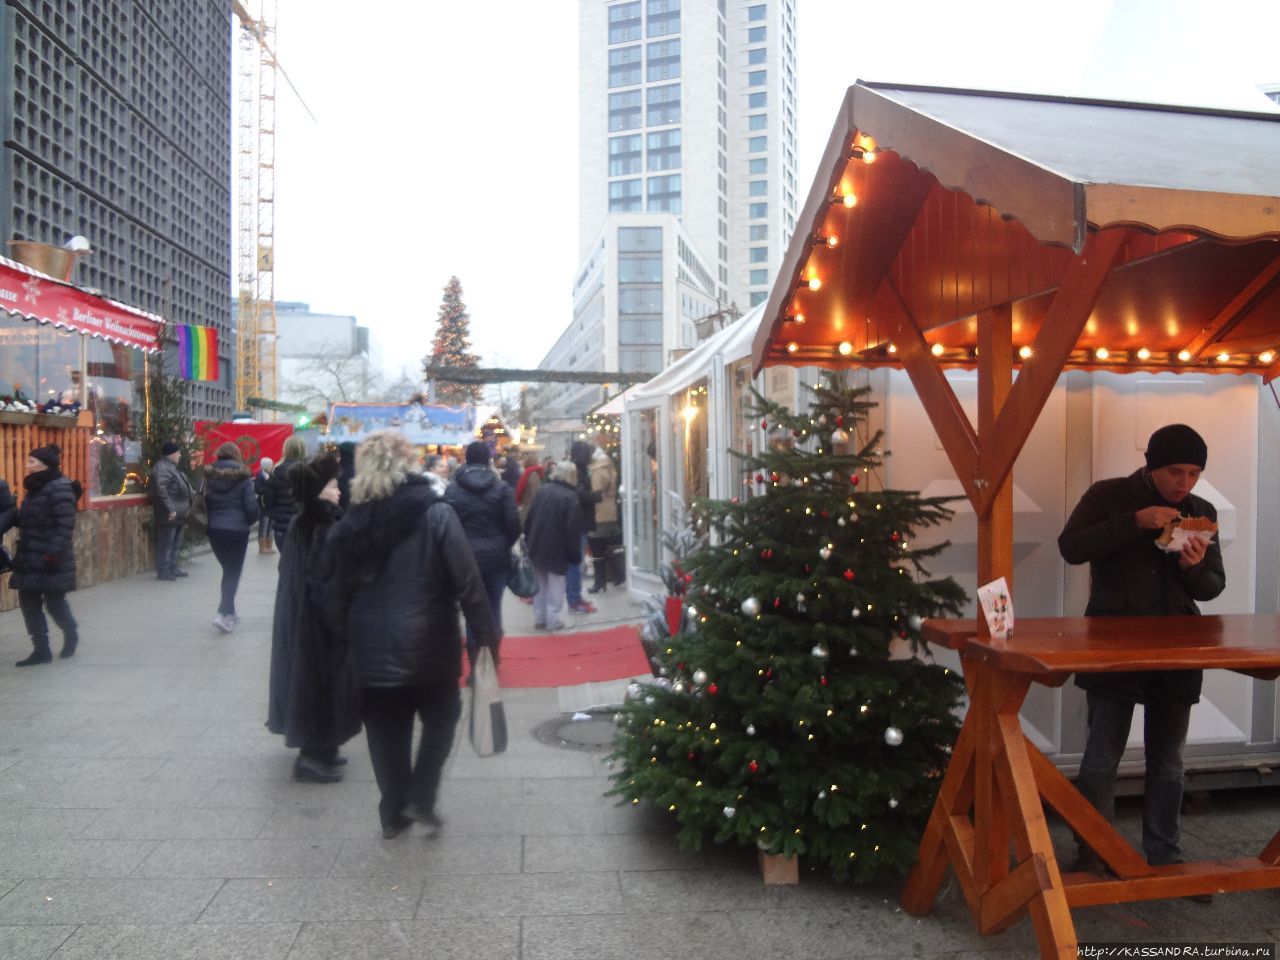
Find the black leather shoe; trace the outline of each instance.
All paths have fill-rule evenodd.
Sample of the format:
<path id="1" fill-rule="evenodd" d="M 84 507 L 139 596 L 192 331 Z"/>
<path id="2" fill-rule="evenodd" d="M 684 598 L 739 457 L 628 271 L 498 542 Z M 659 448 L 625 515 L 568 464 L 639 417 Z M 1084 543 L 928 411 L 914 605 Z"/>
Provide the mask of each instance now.
<path id="1" fill-rule="evenodd" d="M 173 578 L 186 578 L 190 576 L 188 572 L 181 570 L 177 570 L 173 571 Z"/>
<path id="2" fill-rule="evenodd" d="M 432 811 L 427 811 L 412 803 L 406 805 L 403 809 L 401 815 L 424 826 L 426 836 L 431 837 L 435 836 L 444 825 L 442 820 Z"/>
<path id="3" fill-rule="evenodd" d="M 329 766 L 299 756 L 294 765 L 294 779 L 299 782 L 326 783 L 333 783 L 340 782 L 343 778 L 342 773 Z"/>
<path id="4" fill-rule="evenodd" d="M 34 650 L 29 656 L 15 663 L 15 667 L 25 667 L 51 663 L 53 658 L 50 649 Z"/>
<path id="5" fill-rule="evenodd" d="M 401 815 L 396 817 L 394 821 L 388 824 L 382 825 L 382 839 L 394 839 L 400 836 L 407 831 L 414 821 Z"/>
<path id="6" fill-rule="evenodd" d="M 160 581 L 172 581 L 176 580 L 176 576 L 172 574 L 158 574 L 156 579 Z"/>
<path id="7" fill-rule="evenodd" d="M 72 639 L 65 639 L 59 654 L 59 658 L 66 659 L 72 658 L 75 654 L 78 646 L 78 638 Z"/>

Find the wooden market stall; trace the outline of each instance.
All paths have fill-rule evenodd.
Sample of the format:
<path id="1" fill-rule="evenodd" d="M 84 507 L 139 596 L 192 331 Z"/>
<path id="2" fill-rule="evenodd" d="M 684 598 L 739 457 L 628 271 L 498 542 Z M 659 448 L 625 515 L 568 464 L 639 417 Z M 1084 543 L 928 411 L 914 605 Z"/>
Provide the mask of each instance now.
<path id="1" fill-rule="evenodd" d="M 1014 585 L 1012 468 L 1063 371 L 1233 373 L 1269 383 L 1280 371 L 1280 115 L 861 83 L 849 88 L 753 346 L 757 367 L 777 364 L 905 368 L 977 518 L 977 583 L 1004 576 Z M 974 621 L 933 623 L 925 633 L 960 652 L 972 703 L 903 901 L 911 912 L 927 913 L 950 865 L 982 932 L 996 932 L 1030 912 L 1043 956 L 1076 956 L 1069 906 L 1280 885 L 1280 836 L 1244 860 L 1154 867 L 1109 828 L 1021 731 L 1017 712 L 1033 681 L 1057 686 L 1074 671 L 1215 666 L 1273 678 L 1280 670 L 1276 616 L 1245 613 L 1230 617 L 1172 618 L 1157 635 L 1131 628 L 1102 636 L 1096 625 L 1063 618 L 1030 621 L 1007 642 L 991 641 Z M 1046 801 L 1091 843 L 1119 879 L 1060 874 L 1042 814 Z M 977 370 L 977 423 L 971 422 L 944 371 L 958 367 Z"/>

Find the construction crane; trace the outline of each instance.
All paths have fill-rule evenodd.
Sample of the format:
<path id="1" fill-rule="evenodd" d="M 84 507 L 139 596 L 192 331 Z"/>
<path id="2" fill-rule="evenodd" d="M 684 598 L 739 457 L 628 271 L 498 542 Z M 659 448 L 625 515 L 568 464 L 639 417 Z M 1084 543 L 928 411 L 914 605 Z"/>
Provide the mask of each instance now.
<path id="1" fill-rule="evenodd" d="M 236 410 L 245 410 L 250 397 L 276 401 L 276 316 L 274 296 L 277 74 L 282 77 L 314 122 L 315 118 L 282 68 L 275 54 L 276 24 L 276 0 L 260 0 L 260 15 L 254 18 L 239 0 L 231 0 L 231 7 L 241 24 L 238 87 L 238 316 L 236 342 Z"/>

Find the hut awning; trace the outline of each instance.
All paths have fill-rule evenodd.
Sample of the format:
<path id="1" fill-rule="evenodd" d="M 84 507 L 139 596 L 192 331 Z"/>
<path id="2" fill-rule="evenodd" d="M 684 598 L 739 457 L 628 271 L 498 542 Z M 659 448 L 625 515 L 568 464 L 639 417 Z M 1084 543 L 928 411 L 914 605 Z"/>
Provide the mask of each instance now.
<path id="1" fill-rule="evenodd" d="M 1262 373 L 1268 380 L 1280 373 L 1280 136 L 1280 115 L 857 82 L 848 91 L 753 344 L 755 364 L 898 365 L 896 337 L 905 329 L 923 334 L 925 347 L 944 367 L 974 364 L 978 314 L 993 307 L 1010 306 L 1017 363 L 1031 359 L 1042 331 L 1062 310 L 1088 313 L 1066 356 L 1063 367 L 1118 370 L 1203 370 Z M 1069 304 L 1060 292 L 1087 288 L 1086 303 Z M 1082 287 L 1077 275 L 1090 272 L 1090 258 L 1100 272 Z M 1105 253 L 1096 243 L 1109 234 Z"/>

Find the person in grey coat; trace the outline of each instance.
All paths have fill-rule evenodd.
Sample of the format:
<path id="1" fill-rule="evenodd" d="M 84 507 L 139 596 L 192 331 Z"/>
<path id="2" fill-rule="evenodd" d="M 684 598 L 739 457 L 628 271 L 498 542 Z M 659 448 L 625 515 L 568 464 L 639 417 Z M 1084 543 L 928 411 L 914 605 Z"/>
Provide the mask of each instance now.
<path id="1" fill-rule="evenodd" d="M 1148 442 L 1145 467 L 1126 477 L 1094 482 L 1073 510 L 1058 540 L 1061 555 L 1070 564 L 1089 563 L 1091 588 L 1085 616 L 1198 615 L 1198 603 L 1216 598 L 1225 589 L 1225 571 L 1216 533 L 1209 542 L 1193 538 L 1177 553 L 1162 552 L 1154 541 L 1167 523 L 1180 516 L 1216 519 L 1215 506 L 1191 492 L 1207 462 L 1207 445 L 1189 425 L 1173 424 L 1157 429 Z M 1144 746 L 1146 757 L 1142 842 L 1149 864 L 1165 865 L 1181 861 L 1179 821 L 1183 789 L 1183 757 L 1191 709 L 1201 694 L 1202 671 L 1153 670 L 1078 674 L 1075 682 L 1087 692 L 1088 736 L 1077 781 L 1078 790 L 1109 820 L 1114 818 L 1116 774 L 1126 746 L 1135 704 L 1145 707 Z M 1098 854 L 1082 844 L 1075 866 L 1076 871 L 1102 872 Z"/>
<path id="2" fill-rule="evenodd" d="M 212 624 L 223 633 L 231 633 L 240 620 L 235 611 L 235 598 L 244 563 L 251 528 L 258 518 L 258 505 L 250 471 L 244 466 L 239 449 L 234 443 L 226 442 L 217 448 L 215 462 L 204 467 L 204 484 L 208 514 L 208 539 L 222 570 L 220 605 Z"/>
<path id="3" fill-rule="evenodd" d="M 161 455 L 157 460 L 151 474 L 151 492 L 154 509 L 154 523 L 156 535 L 156 560 L 157 580 L 172 581 L 189 575 L 177 567 L 177 556 L 185 525 L 192 506 L 193 491 L 189 482 L 179 467 L 182 452 L 175 441 L 166 441 L 161 448 Z"/>
<path id="4" fill-rule="evenodd" d="M 62 659 L 74 656 L 78 645 L 78 626 L 65 596 L 76 588 L 76 569 L 73 540 L 78 500 L 82 492 L 80 484 L 62 475 L 60 447 L 51 444 L 31 451 L 26 462 L 24 483 L 25 495 L 15 520 L 20 531 L 14 559 L 10 586 L 18 592 L 23 619 L 33 647 L 32 654 L 14 664 L 19 667 L 50 663 L 52 659 L 45 609 L 63 633 Z"/>
<path id="5" fill-rule="evenodd" d="M 565 601 L 566 572 L 582 561 L 583 524 L 580 500 L 577 490 L 577 467 L 571 461 L 559 461 L 550 471 L 550 481 L 539 488 L 526 517 L 525 528 L 529 555 L 535 567 L 539 588 L 534 598 L 535 629 L 556 630 L 563 626 L 562 613 Z"/>

